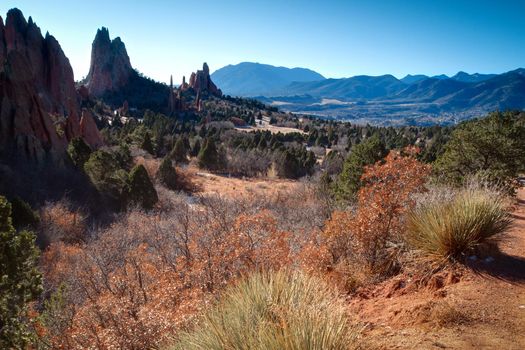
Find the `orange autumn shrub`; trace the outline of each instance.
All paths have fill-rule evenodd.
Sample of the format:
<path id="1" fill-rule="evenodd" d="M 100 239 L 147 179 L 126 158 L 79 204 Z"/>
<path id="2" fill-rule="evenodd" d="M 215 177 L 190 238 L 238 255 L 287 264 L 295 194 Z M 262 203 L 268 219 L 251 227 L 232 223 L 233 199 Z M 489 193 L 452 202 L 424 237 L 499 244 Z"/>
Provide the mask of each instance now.
<path id="1" fill-rule="evenodd" d="M 132 212 L 104 231 L 92 242 L 75 246 L 60 243 L 54 244 L 44 253 L 43 260 L 44 272 L 50 289 L 58 290 L 61 285 L 66 285 L 63 305 L 64 315 L 70 315 L 69 319 L 54 328 L 48 329 L 46 341 L 54 348 L 81 349 L 123 349 L 127 348 L 144 349 L 161 346 L 182 328 L 187 325 L 213 295 L 221 290 L 233 280 L 248 272 L 260 269 L 276 269 L 289 264 L 288 234 L 277 229 L 277 224 L 269 212 L 263 211 L 253 215 L 242 214 L 231 218 L 216 208 L 192 209 L 188 206 L 181 208 L 176 219 L 172 216 L 160 217 L 138 212 Z"/>
<path id="2" fill-rule="evenodd" d="M 86 217 L 84 213 L 77 209 L 73 209 L 70 203 L 66 200 L 62 200 L 54 203 L 47 202 L 40 210 L 40 238 L 44 241 L 44 245 L 59 241 L 72 242 L 80 242 L 85 239 L 86 231 L 85 221 Z"/>
<path id="3" fill-rule="evenodd" d="M 356 283 L 350 274 L 364 274 L 378 278 L 394 273 L 398 269 L 396 255 L 399 251 L 400 236 L 404 229 L 405 223 L 404 219 L 405 215 L 414 205 L 413 194 L 424 191 L 426 178 L 430 170 L 429 166 L 421 163 L 414 158 L 415 149 L 408 149 L 403 153 L 391 151 L 384 161 L 367 167 L 361 179 L 364 185 L 358 193 L 357 211 L 336 211 L 326 223 L 323 231 L 320 236 L 319 246 L 328 252 L 323 257 L 323 263 L 326 269 L 345 285 L 352 285 Z"/>
<path id="4" fill-rule="evenodd" d="M 365 185 L 358 193 L 358 200 L 359 208 L 354 218 L 355 236 L 358 254 L 362 256 L 367 267 L 372 271 L 388 271 L 393 260 L 390 256 L 392 250 L 387 249 L 390 243 L 400 241 L 405 223 L 405 214 L 416 205 L 412 195 L 425 191 L 425 184 L 431 168 L 415 159 L 416 149 L 408 147 L 403 154 L 392 150 L 385 159 L 384 164 L 376 164 L 365 169 L 362 180 Z"/>

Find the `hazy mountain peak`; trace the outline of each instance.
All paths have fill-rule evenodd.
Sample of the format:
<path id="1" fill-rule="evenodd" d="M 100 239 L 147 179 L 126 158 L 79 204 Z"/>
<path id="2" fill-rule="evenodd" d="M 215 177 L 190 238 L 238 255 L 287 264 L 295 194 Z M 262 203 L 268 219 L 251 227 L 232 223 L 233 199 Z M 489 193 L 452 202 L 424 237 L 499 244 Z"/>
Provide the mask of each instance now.
<path id="1" fill-rule="evenodd" d="M 496 75 L 494 74 L 481 74 L 479 73 L 469 74 L 463 71 L 459 71 L 457 74 L 450 78 L 457 81 L 475 83 L 481 82 L 489 79 L 494 77 Z"/>
<path id="2" fill-rule="evenodd" d="M 428 76 L 427 75 L 419 74 L 413 75 L 409 74 L 407 75 L 401 79 L 400 80 L 405 83 L 411 85 L 409 84 L 413 84 L 428 78 Z"/>
<path id="3" fill-rule="evenodd" d="M 304 68 L 297 68 L 278 67 L 266 64 L 250 62 L 242 62 L 235 65 L 229 65 L 215 71 L 211 76 L 218 86 L 225 94 L 241 96 L 249 96 L 268 95 L 283 88 L 293 82 L 301 82 L 318 81 L 326 79 L 322 75 L 312 70 Z"/>

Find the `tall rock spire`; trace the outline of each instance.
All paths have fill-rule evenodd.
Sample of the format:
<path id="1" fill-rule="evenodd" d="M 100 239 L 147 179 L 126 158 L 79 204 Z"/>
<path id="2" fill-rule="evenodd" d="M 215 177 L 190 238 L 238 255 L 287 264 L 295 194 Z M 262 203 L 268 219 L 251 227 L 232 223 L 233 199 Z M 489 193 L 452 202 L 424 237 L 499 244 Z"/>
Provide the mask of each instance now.
<path id="1" fill-rule="evenodd" d="M 115 91 L 127 84 L 131 76 L 134 72 L 129 59 L 125 45 L 119 37 L 111 41 L 108 29 L 104 27 L 98 30 L 92 45 L 90 69 L 86 81 L 89 92 L 94 96 L 99 97 L 103 96 L 106 92 Z"/>
<path id="2" fill-rule="evenodd" d="M 209 72 L 209 68 L 206 62 L 205 64 L 204 62 L 202 70 L 199 70 L 195 73 L 191 73 L 189 85 L 196 93 L 205 92 L 217 96 L 222 96 L 222 92 L 212 81 Z"/>
<path id="3" fill-rule="evenodd" d="M 56 39 L 47 33 L 44 38 L 31 17 L 27 22 L 19 9 L 12 9 L 7 14 L 5 26 L 0 18 L 0 151 L 0 155 L 10 155 L 16 158 L 23 157 L 40 163 L 49 155 L 53 161 L 63 159 L 68 142 L 73 138 L 83 136 L 80 125 L 80 104 L 74 81 L 73 71 L 69 62 Z M 84 123 L 90 123 L 87 118 Z"/>

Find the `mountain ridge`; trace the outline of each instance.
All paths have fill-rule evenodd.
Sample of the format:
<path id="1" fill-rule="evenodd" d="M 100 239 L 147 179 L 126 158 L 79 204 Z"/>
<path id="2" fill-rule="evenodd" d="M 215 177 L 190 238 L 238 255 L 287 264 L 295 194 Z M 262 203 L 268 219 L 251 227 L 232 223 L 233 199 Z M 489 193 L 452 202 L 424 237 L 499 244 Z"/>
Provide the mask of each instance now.
<path id="1" fill-rule="evenodd" d="M 240 96 L 252 96 L 270 93 L 278 90 L 295 81 L 303 81 L 301 82 L 324 80 L 324 76 L 312 70 L 298 67 L 290 68 L 265 64 L 249 62 L 242 62 L 235 65 L 228 65 L 217 70 L 210 76 L 222 90 L 226 94 Z"/>

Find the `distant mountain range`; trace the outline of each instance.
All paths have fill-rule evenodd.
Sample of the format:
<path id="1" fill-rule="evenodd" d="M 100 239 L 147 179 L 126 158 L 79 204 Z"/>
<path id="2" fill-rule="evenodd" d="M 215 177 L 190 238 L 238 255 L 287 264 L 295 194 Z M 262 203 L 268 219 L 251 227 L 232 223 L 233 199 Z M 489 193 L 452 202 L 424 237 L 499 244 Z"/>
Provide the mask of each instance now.
<path id="1" fill-rule="evenodd" d="M 418 124 L 427 123 L 452 123 L 462 119 L 478 116 L 493 110 L 514 109 L 525 109 L 525 69 L 521 68 L 501 74 L 471 74 L 460 72 L 453 76 L 439 75 L 430 77 L 425 75 L 408 75 L 400 80 L 391 75 L 373 76 L 359 76 L 337 79 L 327 79 L 312 71 L 299 68 L 291 69 L 251 63 L 244 63 L 234 66 L 228 66 L 211 75 L 225 94 L 255 97 L 262 101 L 292 112 L 313 114 L 323 117 L 339 119 L 354 119 L 362 122 L 385 123 L 391 124 L 413 122 Z"/>
<path id="2" fill-rule="evenodd" d="M 304 82 L 324 80 L 325 78 L 320 74 L 309 69 L 301 68 L 293 68 L 277 67 L 269 65 L 256 63 L 244 62 L 234 65 L 228 65 L 214 72 L 211 76 L 212 80 L 220 87 L 225 94 L 236 96 L 253 96 L 264 95 L 268 96 L 288 85 L 294 82 Z"/>

